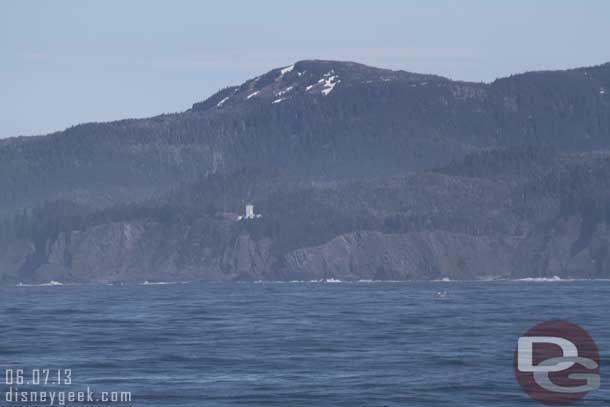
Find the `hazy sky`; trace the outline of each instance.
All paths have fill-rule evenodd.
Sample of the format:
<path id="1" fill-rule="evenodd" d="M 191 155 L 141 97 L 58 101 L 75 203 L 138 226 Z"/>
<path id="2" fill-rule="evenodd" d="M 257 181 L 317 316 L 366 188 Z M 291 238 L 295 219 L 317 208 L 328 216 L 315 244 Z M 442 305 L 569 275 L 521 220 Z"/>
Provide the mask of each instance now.
<path id="1" fill-rule="evenodd" d="M 228 1 L 48 1 L 0 0 L 0 137 L 46 133 L 79 123 L 145 116 L 184 110 L 222 87 L 241 82 L 275 67 L 310 58 L 352 60 L 382 67 L 438 74 L 461 80 L 488 81 L 513 73 L 537 69 L 553 69 L 598 64 L 610 61 L 610 1 L 513 0 L 413 1 Z"/>

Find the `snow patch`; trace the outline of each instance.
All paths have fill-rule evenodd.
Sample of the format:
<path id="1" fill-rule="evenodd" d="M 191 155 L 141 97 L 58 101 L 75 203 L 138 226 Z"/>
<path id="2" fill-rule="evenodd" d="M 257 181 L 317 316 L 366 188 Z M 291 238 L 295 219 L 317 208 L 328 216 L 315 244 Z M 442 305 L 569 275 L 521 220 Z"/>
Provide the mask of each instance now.
<path id="1" fill-rule="evenodd" d="M 325 79 L 324 78 L 318 83 L 323 83 L 323 88 L 325 88 L 320 92 L 326 96 L 333 90 L 336 85 L 336 84 L 340 82 L 340 80 L 338 80 L 336 75 L 331 75 L 333 76 L 330 76 Z"/>
<path id="2" fill-rule="evenodd" d="M 224 98 L 219 102 L 218 102 L 216 106 L 219 107 L 223 105 L 229 98 L 230 97 L 226 97 Z"/>
<path id="3" fill-rule="evenodd" d="M 333 90 L 336 83 L 331 83 L 329 87 L 322 90 L 321 93 L 325 95 L 326 96 Z"/>
<path id="4" fill-rule="evenodd" d="M 260 92 L 261 91 L 256 91 L 252 93 L 247 96 L 247 99 L 249 99 L 259 94 Z"/>
<path id="5" fill-rule="evenodd" d="M 602 89 L 599 90 L 599 93 L 603 95 L 604 94 L 606 93 L 606 90 L 602 88 Z"/>
<path id="6" fill-rule="evenodd" d="M 311 84 L 313 85 L 310 85 L 306 87 L 306 91 L 308 91 L 314 87 L 315 85 L 316 84 Z"/>
<path id="7" fill-rule="evenodd" d="M 284 90 L 277 93 L 276 96 L 281 96 L 289 92 L 293 89 L 293 86 L 289 86 L 288 88 L 284 89 Z"/>
<path id="8" fill-rule="evenodd" d="M 286 74 L 287 73 L 291 72 L 294 68 L 294 64 L 284 68 L 280 71 L 280 75 L 282 76 Z"/>
<path id="9" fill-rule="evenodd" d="M 273 104 L 276 104 L 281 102 L 285 100 L 285 98 L 279 98 L 275 100 L 271 103 Z"/>

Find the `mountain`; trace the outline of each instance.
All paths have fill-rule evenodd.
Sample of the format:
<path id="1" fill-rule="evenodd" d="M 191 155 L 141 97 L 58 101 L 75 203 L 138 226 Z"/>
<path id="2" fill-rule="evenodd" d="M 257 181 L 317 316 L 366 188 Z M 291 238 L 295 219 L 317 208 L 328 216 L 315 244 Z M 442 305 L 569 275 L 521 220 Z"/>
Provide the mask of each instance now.
<path id="1" fill-rule="evenodd" d="M 140 200 L 168 190 L 178 182 L 190 182 L 213 173 L 229 173 L 245 166 L 280 168 L 289 174 L 328 178 L 366 176 L 400 175 L 409 171 L 433 168 L 481 149 L 526 144 L 555 146 L 566 151 L 590 151 L 609 148 L 610 114 L 610 64 L 564 71 L 532 72 L 498 80 L 490 84 L 459 82 L 436 76 L 378 69 L 354 63 L 330 61 L 302 61 L 287 67 L 279 68 L 237 86 L 224 89 L 185 112 L 144 119 L 84 124 L 42 137 L 9 138 L 0 141 L 0 215 L 10 215 L 46 200 L 69 199 L 99 208 L 113 204 Z"/>
<path id="2" fill-rule="evenodd" d="M 564 71 L 534 72 L 511 76 L 488 84 L 459 82 L 436 76 L 379 69 L 349 62 L 303 61 L 271 71 L 237 86 L 223 89 L 185 112 L 146 119 L 80 125 L 51 135 L 0 140 L 0 283 L 156 281 L 197 280 L 312 280 L 322 279 L 365 280 L 513 278 L 531 277 L 610 278 L 608 250 L 610 239 L 610 97 L 610 64 Z M 237 221 L 246 204 L 253 204 L 261 218 Z"/>

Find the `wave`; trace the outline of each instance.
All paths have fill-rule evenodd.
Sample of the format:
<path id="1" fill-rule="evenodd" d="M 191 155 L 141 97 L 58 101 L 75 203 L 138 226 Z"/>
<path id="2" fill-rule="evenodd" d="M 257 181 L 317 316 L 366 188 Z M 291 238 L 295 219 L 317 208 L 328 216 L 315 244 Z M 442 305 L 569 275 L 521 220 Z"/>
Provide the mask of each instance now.
<path id="1" fill-rule="evenodd" d="M 572 280 L 564 280 L 557 276 L 552 276 L 554 277 L 529 277 L 518 279 L 511 280 L 513 281 L 534 282 L 551 282 L 570 281 L 574 281 Z"/>
<path id="2" fill-rule="evenodd" d="M 383 280 L 365 279 L 354 281 L 356 283 L 376 283 L 374 284 L 381 283 L 411 283 L 417 280 Z"/>
<path id="3" fill-rule="evenodd" d="M 332 278 L 327 279 L 311 280 L 290 280 L 286 281 L 282 280 L 257 280 L 252 283 L 259 284 L 309 284 L 332 283 L 352 284 L 375 283 L 410 283 L 416 280 L 375 280 L 371 279 L 349 280 L 346 281 L 338 279 Z"/>
<path id="4" fill-rule="evenodd" d="M 594 281 L 601 282 L 610 282 L 610 279 L 601 279 L 597 278 L 597 279 L 593 278 L 589 279 L 585 278 L 562 278 L 558 276 L 551 277 L 530 277 L 518 279 L 508 280 L 504 280 L 502 281 L 525 282 L 596 282 Z"/>
<path id="5" fill-rule="evenodd" d="M 399 283 L 403 284 L 432 282 L 435 283 L 462 283 L 467 282 L 476 283 L 521 282 L 585 282 L 589 281 L 610 282 L 610 279 L 591 279 L 569 278 L 562 278 L 558 276 L 550 277 L 528 277 L 516 279 L 498 279 L 458 280 L 452 280 L 447 277 L 434 280 L 376 280 L 372 279 L 346 280 L 346 281 L 334 278 L 326 278 L 314 280 L 259 280 L 252 282 L 242 281 L 236 283 L 273 284 L 322 284 L 326 283 L 357 284 L 380 284 Z M 89 286 L 101 285 L 113 287 L 121 287 L 130 285 L 135 283 L 121 282 L 115 282 L 111 283 L 105 282 L 80 284 L 76 283 L 66 283 L 53 280 L 46 283 L 40 283 L 36 284 L 19 282 L 15 287 L 45 287 L 68 286 L 77 286 L 82 285 Z M 134 284 L 142 286 L 157 286 L 198 283 L 196 281 L 146 281 Z"/>
<path id="6" fill-rule="evenodd" d="M 256 284 L 270 283 L 275 284 L 306 284 L 329 283 L 352 283 L 355 281 L 343 281 L 338 279 L 330 278 L 329 279 L 309 280 L 293 280 L 285 281 L 277 280 L 273 281 L 267 280 L 257 280 L 253 282 Z"/>
<path id="7" fill-rule="evenodd" d="M 138 284 L 141 285 L 147 286 L 152 285 L 170 285 L 183 284 L 187 284 L 188 282 L 179 281 L 173 282 L 162 282 L 164 281 L 159 282 L 155 282 L 143 281 L 145 282 Z"/>
<path id="8" fill-rule="evenodd" d="M 563 279 L 558 276 L 555 276 L 551 277 L 530 277 L 512 280 L 513 281 L 534 282 L 566 282 L 575 281 L 575 279 Z"/>
<path id="9" fill-rule="evenodd" d="M 490 283 L 513 282 L 573 282 L 602 281 L 610 282 L 610 279 L 589 279 L 567 278 L 563 278 L 556 276 L 551 277 L 529 277 L 516 279 L 504 278 L 471 279 L 461 280 L 453 280 L 447 277 L 433 280 L 377 280 L 371 279 L 349 280 L 345 281 L 333 278 L 314 280 L 292 280 L 288 281 L 282 280 L 257 280 L 252 283 L 259 284 L 305 284 L 328 283 L 359 284 L 368 283 L 372 284 L 393 283 L 400 283 L 404 284 L 415 283 Z"/>
<path id="10" fill-rule="evenodd" d="M 35 284 L 25 284 L 21 282 L 16 285 L 18 287 L 39 287 L 58 286 L 63 286 L 64 284 L 60 282 L 53 280 L 52 280 L 47 283 Z"/>

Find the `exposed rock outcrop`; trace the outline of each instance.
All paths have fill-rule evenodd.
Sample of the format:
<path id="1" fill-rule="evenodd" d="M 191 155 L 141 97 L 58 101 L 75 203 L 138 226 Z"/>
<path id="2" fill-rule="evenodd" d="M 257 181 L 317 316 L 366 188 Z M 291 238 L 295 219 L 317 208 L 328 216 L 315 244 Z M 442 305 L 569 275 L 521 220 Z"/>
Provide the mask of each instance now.
<path id="1" fill-rule="evenodd" d="M 282 254 L 273 249 L 276 242 L 266 237 L 256 238 L 245 232 L 239 233 L 224 245 L 204 244 L 198 237 L 197 224 L 181 228 L 148 222 L 120 222 L 103 224 L 84 230 L 61 233 L 46 246 L 45 253 L 38 253 L 34 244 L 24 241 L 14 242 L 0 248 L 0 281 L 5 284 L 20 282 L 41 283 L 53 280 L 65 282 L 170 281 L 194 281 L 310 280 L 337 279 L 346 281 L 371 280 L 491 279 L 533 277 L 598 278 L 610 276 L 610 266 L 607 254 L 610 240 L 610 230 L 605 223 L 591 228 L 579 215 L 565 219 L 558 219 L 550 228 L 534 230 L 529 236 L 475 235 L 443 231 L 427 231 L 397 234 L 390 234 L 377 231 L 361 231 L 340 235 L 320 245 L 295 249 Z M 35 260 L 45 259 L 35 266 Z"/>
<path id="2" fill-rule="evenodd" d="M 25 240 L 16 240 L 0 246 L 0 284 L 16 284 L 20 276 L 20 272 L 27 266 L 28 260 L 34 256 L 35 250 L 34 244 Z"/>
<path id="3" fill-rule="evenodd" d="M 513 245 L 509 239 L 483 236 L 472 236 L 456 233 L 436 231 L 404 234 L 385 234 L 378 232 L 360 232 L 340 236 L 327 243 L 317 247 L 299 249 L 285 256 L 285 274 L 305 279 L 334 278 L 344 280 L 374 279 L 379 280 L 436 279 L 446 278 L 455 279 L 472 279 L 510 277 L 512 270 L 512 257 Z"/>

